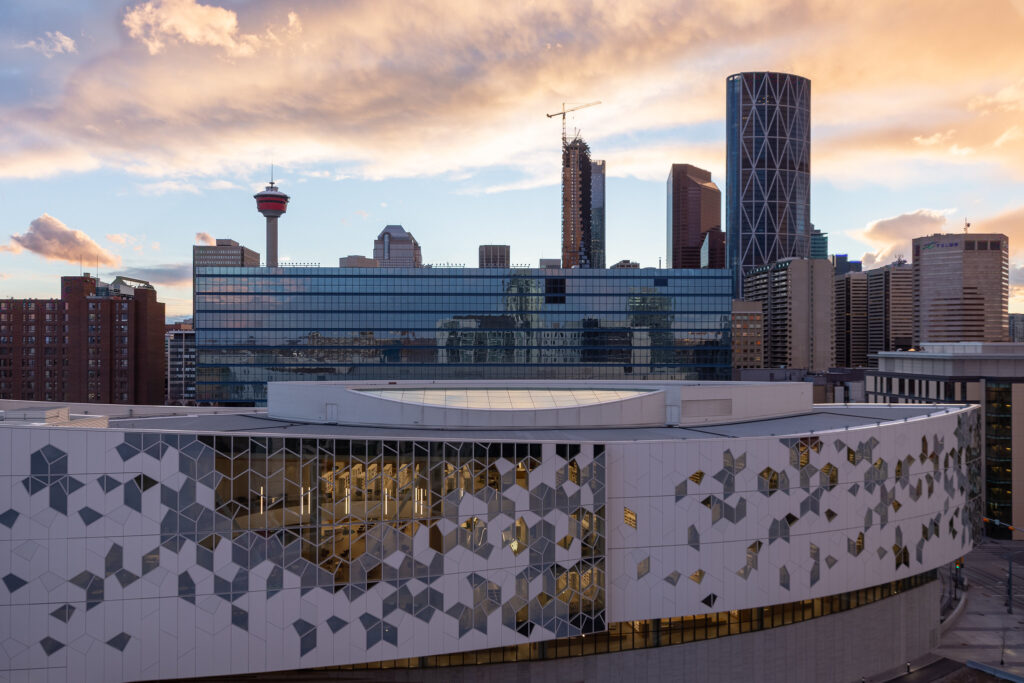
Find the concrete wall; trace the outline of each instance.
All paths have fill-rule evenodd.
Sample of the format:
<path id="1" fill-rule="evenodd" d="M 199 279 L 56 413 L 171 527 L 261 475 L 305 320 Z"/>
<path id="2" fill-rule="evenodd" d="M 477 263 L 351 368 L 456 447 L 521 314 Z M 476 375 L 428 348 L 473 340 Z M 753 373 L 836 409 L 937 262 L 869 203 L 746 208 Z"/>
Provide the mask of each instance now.
<path id="1" fill-rule="evenodd" d="M 937 581 L 864 607 L 794 625 L 747 634 L 673 646 L 537 662 L 413 670 L 362 671 L 341 674 L 363 681 L 403 681 L 475 683 L 561 682 L 584 681 L 594 683 L 634 680 L 691 680 L 705 683 L 749 681 L 790 683 L 828 681 L 856 681 L 893 668 L 928 652 L 938 644 L 940 585 Z M 311 672 L 301 680 L 318 680 Z M 323 672 L 324 680 L 334 672 Z"/>

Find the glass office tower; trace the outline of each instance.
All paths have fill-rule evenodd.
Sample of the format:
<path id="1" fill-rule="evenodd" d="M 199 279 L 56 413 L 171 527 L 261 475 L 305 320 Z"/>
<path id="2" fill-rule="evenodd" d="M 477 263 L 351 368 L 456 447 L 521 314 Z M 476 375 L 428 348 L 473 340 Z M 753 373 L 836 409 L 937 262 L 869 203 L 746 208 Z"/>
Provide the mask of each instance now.
<path id="1" fill-rule="evenodd" d="M 735 270 L 738 290 L 744 273 L 757 266 L 769 264 L 788 257 L 808 258 L 810 249 L 810 236 L 813 229 L 810 219 L 810 80 L 799 76 L 768 72 L 744 72 L 727 78 L 727 140 L 726 207 L 728 265 Z"/>
<path id="2" fill-rule="evenodd" d="M 596 269 L 550 270 L 529 269 L 215 268 L 200 268 L 195 279 L 197 346 L 197 400 L 202 404 L 265 404 L 267 381 L 387 379 L 730 379 L 731 357 L 730 322 L 732 277 L 730 270 Z"/>
<path id="3" fill-rule="evenodd" d="M 606 180 L 606 162 L 602 160 L 591 160 L 591 167 L 591 268 L 602 269 L 606 267 L 605 263 L 606 205 L 605 194 Z"/>

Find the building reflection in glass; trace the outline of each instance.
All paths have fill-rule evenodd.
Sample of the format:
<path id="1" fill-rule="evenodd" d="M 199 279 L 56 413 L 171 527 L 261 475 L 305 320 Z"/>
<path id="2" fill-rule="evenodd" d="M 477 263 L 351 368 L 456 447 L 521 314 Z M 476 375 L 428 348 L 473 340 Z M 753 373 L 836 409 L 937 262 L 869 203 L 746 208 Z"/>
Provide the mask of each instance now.
<path id="1" fill-rule="evenodd" d="M 583 269 L 579 270 L 487 269 L 198 268 L 196 272 L 197 394 L 201 403 L 264 404 L 267 381 L 389 379 L 730 379 L 731 274 L 728 270 Z"/>

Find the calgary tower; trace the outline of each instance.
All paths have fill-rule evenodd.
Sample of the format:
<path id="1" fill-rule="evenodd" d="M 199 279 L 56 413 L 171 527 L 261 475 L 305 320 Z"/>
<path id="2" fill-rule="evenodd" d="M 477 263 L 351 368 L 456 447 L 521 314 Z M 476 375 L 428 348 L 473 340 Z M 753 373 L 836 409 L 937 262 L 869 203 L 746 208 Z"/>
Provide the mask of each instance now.
<path id="1" fill-rule="evenodd" d="M 279 190 L 272 179 L 265 190 L 254 195 L 257 202 L 257 209 L 266 219 L 266 267 L 278 268 L 278 218 L 286 212 L 290 197 Z"/>

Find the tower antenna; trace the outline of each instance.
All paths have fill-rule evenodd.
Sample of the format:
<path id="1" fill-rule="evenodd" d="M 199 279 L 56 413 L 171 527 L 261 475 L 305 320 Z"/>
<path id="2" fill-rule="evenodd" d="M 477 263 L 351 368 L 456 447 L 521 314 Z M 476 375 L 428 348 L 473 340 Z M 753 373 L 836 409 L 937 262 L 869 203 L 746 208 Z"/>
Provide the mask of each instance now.
<path id="1" fill-rule="evenodd" d="M 968 221 L 966 217 L 965 216 L 964 223 L 964 233 L 967 234 L 971 225 Z"/>

